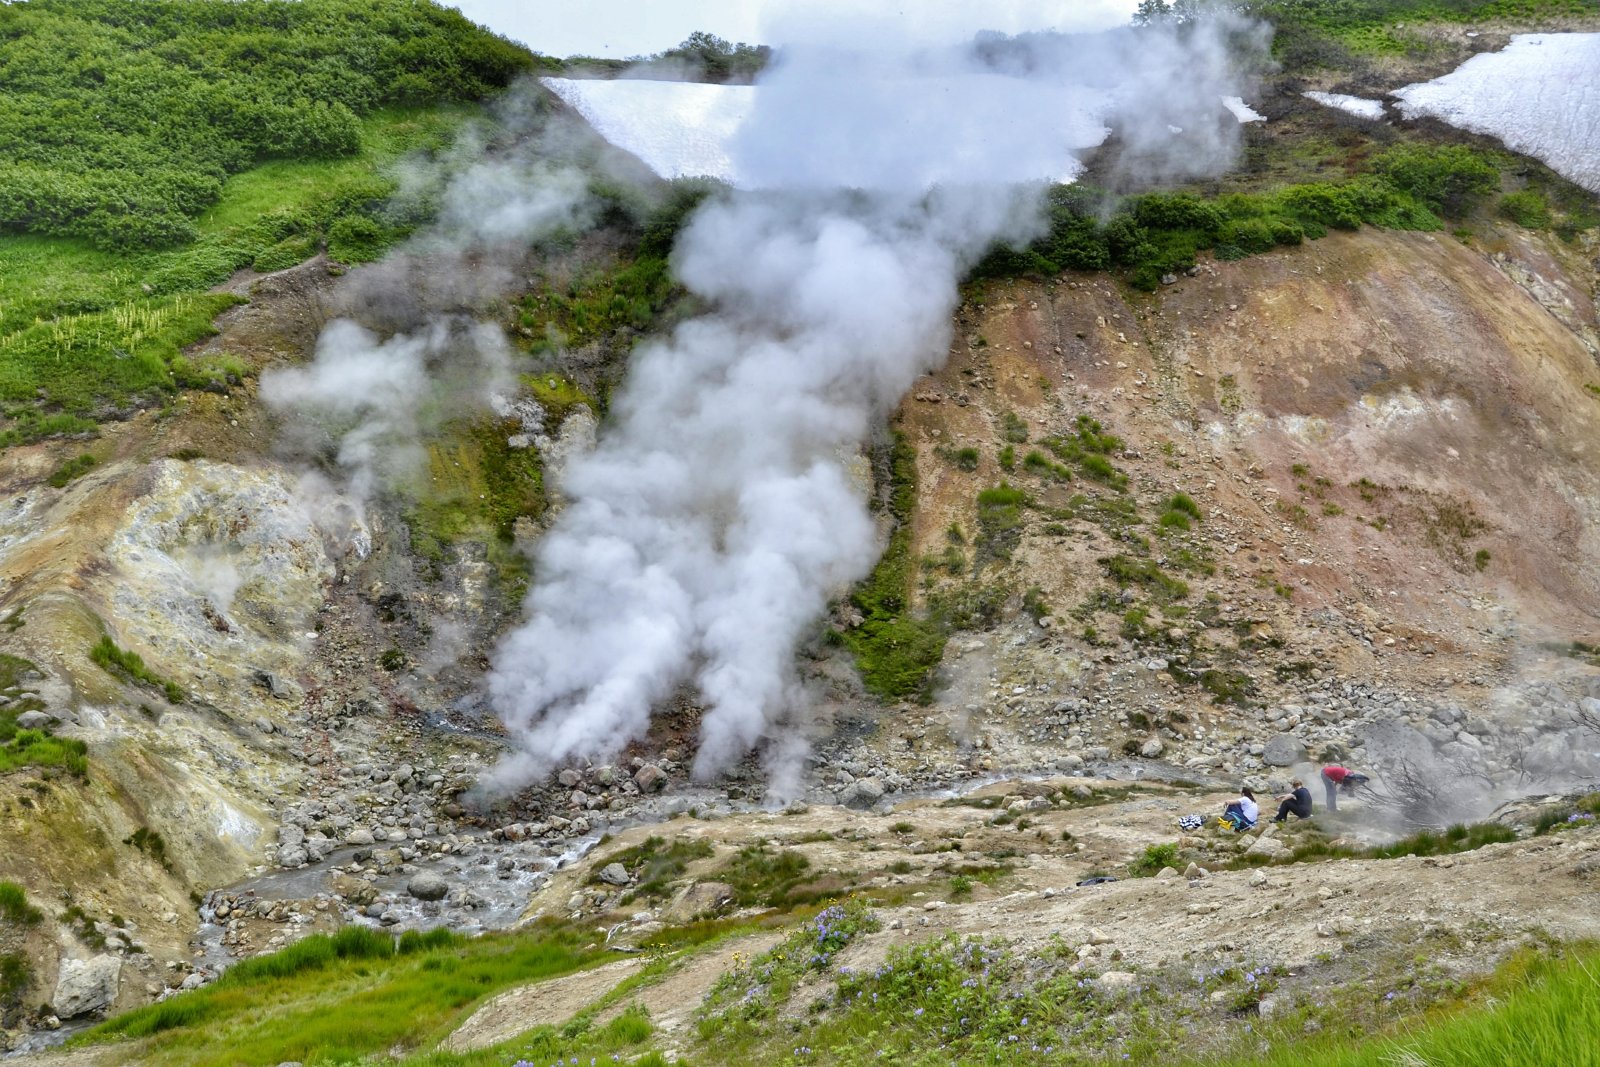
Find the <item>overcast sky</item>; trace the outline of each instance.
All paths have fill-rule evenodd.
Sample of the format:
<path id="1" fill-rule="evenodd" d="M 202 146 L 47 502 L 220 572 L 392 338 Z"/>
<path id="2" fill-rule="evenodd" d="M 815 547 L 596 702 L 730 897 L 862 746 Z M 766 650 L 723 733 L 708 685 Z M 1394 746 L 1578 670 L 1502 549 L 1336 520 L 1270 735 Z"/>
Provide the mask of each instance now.
<path id="1" fill-rule="evenodd" d="M 1086 28 L 1124 23 L 1138 0 L 920 0 L 806 0 L 535 0 L 455 0 L 455 4 L 466 16 L 541 53 L 558 56 L 581 54 L 620 58 L 654 53 L 675 46 L 696 30 L 705 30 L 734 42 L 773 43 L 785 36 L 781 23 L 799 13 L 808 22 L 826 18 L 830 8 L 858 16 L 863 14 L 905 22 L 918 37 L 930 39 L 965 37 L 982 28 L 1013 32 L 1051 28 Z"/>

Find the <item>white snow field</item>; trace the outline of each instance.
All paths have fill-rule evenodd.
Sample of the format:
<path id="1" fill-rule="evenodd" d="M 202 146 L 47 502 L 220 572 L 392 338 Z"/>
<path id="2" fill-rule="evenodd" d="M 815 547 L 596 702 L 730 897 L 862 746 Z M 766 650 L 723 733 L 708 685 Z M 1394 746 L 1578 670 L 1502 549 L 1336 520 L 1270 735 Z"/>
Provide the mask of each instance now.
<path id="1" fill-rule="evenodd" d="M 776 163 L 764 157 L 763 145 L 736 147 L 741 124 L 759 105 L 764 88 L 636 79 L 601 80 L 544 78 L 540 81 L 588 121 L 605 140 L 633 154 L 663 178 L 710 176 L 738 185 L 767 185 L 772 174 L 782 172 L 797 179 L 870 187 L 882 170 L 874 156 L 873 123 L 912 124 L 926 129 L 948 149 L 943 162 L 930 173 L 905 176 L 910 181 L 931 184 L 945 177 L 972 173 L 976 155 L 983 158 L 979 168 L 1002 180 L 1072 180 L 1079 168 L 1072 153 L 1101 144 L 1109 132 L 1102 119 L 1116 104 L 1111 93 L 1082 86 L 1052 86 L 988 74 L 875 81 L 869 93 L 844 85 L 819 103 L 811 121 L 791 132 L 798 145 L 815 138 L 851 141 L 850 152 L 820 151 L 830 173 L 809 175 L 803 158 Z M 1222 102 L 1242 124 L 1263 118 L 1234 96 Z M 1055 138 L 1044 138 L 1032 120 L 1045 107 L 1056 119 Z M 839 159 L 855 159 L 854 173 L 836 174 Z M 745 159 L 752 173 L 739 173 L 736 155 Z"/>
<path id="2" fill-rule="evenodd" d="M 727 181 L 735 180 L 727 145 L 755 104 L 755 87 L 635 79 L 585 80 L 542 78 L 542 83 L 575 110 L 607 141 L 636 156 L 662 178 L 707 176 Z"/>
<path id="3" fill-rule="evenodd" d="M 1517 35 L 1503 52 L 1476 55 L 1453 72 L 1431 82 L 1410 85 L 1393 93 L 1405 118 L 1434 117 L 1465 130 L 1496 137 L 1512 150 L 1537 158 L 1568 179 L 1592 191 L 1600 192 L 1600 33 Z"/>
<path id="4" fill-rule="evenodd" d="M 1360 117 L 1372 120 L 1382 120 L 1385 116 L 1385 106 L 1381 100 L 1374 100 L 1343 94 L 1308 91 L 1303 96 L 1325 106 L 1335 108 Z"/>

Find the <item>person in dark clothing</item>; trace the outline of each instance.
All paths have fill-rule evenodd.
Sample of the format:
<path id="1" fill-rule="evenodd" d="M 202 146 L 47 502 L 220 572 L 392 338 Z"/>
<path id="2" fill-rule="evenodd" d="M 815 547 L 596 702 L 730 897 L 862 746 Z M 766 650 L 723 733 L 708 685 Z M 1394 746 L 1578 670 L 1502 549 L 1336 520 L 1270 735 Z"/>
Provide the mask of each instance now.
<path id="1" fill-rule="evenodd" d="M 1330 765 L 1322 768 L 1320 774 L 1324 786 L 1327 805 L 1330 811 L 1337 811 L 1337 795 L 1341 792 L 1347 795 L 1352 795 L 1356 786 L 1369 780 L 1367 776 L 1338 765 Z"/>
<path id="2" fill-rule="evenodd" d="M 1302 819 L 1309 818 L 1313 811 L 1313 802 L 1311 794 L 1300 779 L 1295 779 L 1292 783 L 1293 788 L 1291 793 L 1280 795 L 1276 798 L 1281 802 L 1274 822 L 1284 822 L 1291 813 Z"/>

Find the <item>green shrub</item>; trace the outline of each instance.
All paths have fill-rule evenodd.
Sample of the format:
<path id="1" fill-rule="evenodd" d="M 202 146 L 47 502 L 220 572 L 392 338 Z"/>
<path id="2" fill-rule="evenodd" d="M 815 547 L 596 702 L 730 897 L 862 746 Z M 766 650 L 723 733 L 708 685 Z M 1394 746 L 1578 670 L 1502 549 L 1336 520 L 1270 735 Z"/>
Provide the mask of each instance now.
<path id="1" fill-rule="evenodd" d="M 1506 195 L 1500 202 L 1499 209 L 1501 215 L 1526 229 L 1543 230 L 1551 228 L 1554 220 L 1548 203 L 1542 194 L 1535 190 L 1528 189 Z"/>
<path id="2" fill-rule="evenodd" d="M 328 228 L 328 251 L 331 258 L 340 263 L 355 264 L 370 262 L 380 258 L 395 236 L 374 220 L 363 215 L 347 215 L 336 219 Z"/>
<path id="3" fill-rule="evenodd" d="M 943 656 L 948 630 L 943 620 L 918 616 L 911 608 L 912 561 L 910 543 L 910 526 L 916 491 L 916 454 L 903 432 L 895 432 L 889 452 L 888 509 L 895 523 L 887 548 L 870 576 L 853 591 L 851 601 L 862 614 L 863 624 L 844 631 L 838 638 L 850 649 L 867 690 L 881 698 L 932 701 L 933 672 Z"/>
<path id="4" fill-rule="evenodd" d="M 1374 168 L 1389 184 L 1449 217 L 1461 217 L 1486 195 L 1498 189 L 1500 177 L 1498 168 L 1478 151 L 1462 145 L 1430 145 L 1410 144 L 1391 147 L 1374 158 Z"/>
<path id="5" fill-rule="evenodd" d="M 1173 866 L 1178 862 L 1178 846 L 1174 843 L 1164 843 L 1148 846 L 1141 855 L 1129 863 L 1129 872 L 1134 877 L 1148 877 L 1159 873 L 1163 868 Z"/>

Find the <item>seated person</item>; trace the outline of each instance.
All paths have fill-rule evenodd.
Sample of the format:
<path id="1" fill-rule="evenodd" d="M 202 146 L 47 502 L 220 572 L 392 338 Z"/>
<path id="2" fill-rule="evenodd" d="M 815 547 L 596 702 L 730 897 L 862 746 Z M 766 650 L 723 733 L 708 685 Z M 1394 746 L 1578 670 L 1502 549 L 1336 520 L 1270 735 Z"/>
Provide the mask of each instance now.
<path id="1" fill-rule="evenodd" d="M 1239 799 L 1229 802 L 1225 807 L 1222 819 L 1232 825 L 1236 832 L 1242 832 L 1253 827 L 1257 822 L 1259 810 L 1253 791 L 1247 786 L 1242 789 Z"/>
<path id="2" fill-rule="evenodd" d="M 1313 811 L 1312 795 L 1299 778 L 1292 781 L 1292 792 L 1276 797 L 1281 803 L 1274 822 L 1284 822 L 1290 813 L 1302 819 L 1309 818 Z"/>

